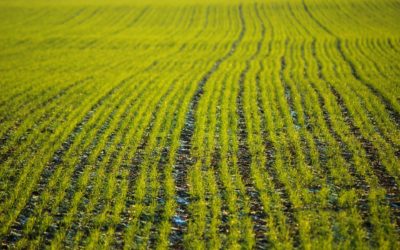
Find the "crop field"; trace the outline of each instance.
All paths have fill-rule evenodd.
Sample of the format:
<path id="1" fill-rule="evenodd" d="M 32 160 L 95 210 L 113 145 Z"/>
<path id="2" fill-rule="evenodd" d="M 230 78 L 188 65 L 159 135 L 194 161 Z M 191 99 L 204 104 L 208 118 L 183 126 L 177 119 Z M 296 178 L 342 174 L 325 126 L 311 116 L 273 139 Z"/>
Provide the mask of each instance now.
<path id="1" fill-rule="evenodd" d="M 0 4 L 0 249 L 335 249 L 400 249 L 400 0 L 119 0 L 59 0 L 2 0 Z"/>

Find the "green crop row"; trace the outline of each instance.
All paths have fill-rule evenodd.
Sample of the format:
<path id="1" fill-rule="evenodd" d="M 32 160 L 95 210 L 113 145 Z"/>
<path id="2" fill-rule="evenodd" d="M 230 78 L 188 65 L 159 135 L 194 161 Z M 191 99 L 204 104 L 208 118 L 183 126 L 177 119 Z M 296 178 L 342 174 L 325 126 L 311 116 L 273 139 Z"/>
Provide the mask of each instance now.
<path id="1" fill-rule="evenodd" d="M 170 248 L 199 249 L 395 249 L 399 247 L 400 123 L 399 82 L 400 26 L 397 1 L 388 0 L 250 0 L 194 0 L 94 1 L 7 1 L 0 2 L 0 180 L 0 243 L 8 248 L 162 249 Z"/>

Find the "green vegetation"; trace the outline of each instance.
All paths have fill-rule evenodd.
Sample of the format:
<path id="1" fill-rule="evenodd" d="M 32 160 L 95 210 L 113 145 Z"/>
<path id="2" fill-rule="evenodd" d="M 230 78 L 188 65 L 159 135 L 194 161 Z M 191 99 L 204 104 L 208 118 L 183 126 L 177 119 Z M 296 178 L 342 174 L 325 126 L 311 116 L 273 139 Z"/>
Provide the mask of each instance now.
<path id="1" fill-rule="evenodd" d="M 400 249 L 400 2 L 396 0 L 201 0 L 89 1 L 7 0 L 0 3 L 0 239 L 2 248 L 35 249 L 85 248 L 152 249 L 178 248 L 197 249 L 293 249 Z"/>

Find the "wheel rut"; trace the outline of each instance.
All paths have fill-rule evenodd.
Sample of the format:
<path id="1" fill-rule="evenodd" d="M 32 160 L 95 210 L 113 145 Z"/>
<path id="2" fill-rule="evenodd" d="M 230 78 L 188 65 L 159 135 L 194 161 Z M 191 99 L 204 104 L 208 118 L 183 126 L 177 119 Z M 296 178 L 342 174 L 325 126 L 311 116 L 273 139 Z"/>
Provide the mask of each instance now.
<path id="1" fill-rule="evenodd" d="M 200 100 L 204 92 L 204 88 L 209 79 L 216 73 L 221 64 L 229 59 L 234 54 L 242 40 L 246 31 L 242 4 L 238 8 L 240 21 L 242 25 L 241 30 L 238 36 L 232 43 L 228 52 L 223 56 L 216 60 L 212 67 L 203 75 L 197 85 L 197 89 L 190 102 L 187 114 L 185 120 L 185 124 L 182 130 L 180 138 L 180 146 L 177 153 L 173 174 L 175 179 L 176 193 L 176 202 L 177 204 L 176 213 L 173 219 L 174 230 L 172 232 L 170 236 L 170 241 L 173 248 L 183 248 L 184 246 L 183 236 L 187 231 L 187 223 L 189 216 L 188 205 L 189 207 L 190 201 L 189 189 L 186 182 L 187 178 L 188 169 L 194 164 L 194 160 L 191 156 L 191 150 L 192 140 L 195 129 L 195 114 Z"/>

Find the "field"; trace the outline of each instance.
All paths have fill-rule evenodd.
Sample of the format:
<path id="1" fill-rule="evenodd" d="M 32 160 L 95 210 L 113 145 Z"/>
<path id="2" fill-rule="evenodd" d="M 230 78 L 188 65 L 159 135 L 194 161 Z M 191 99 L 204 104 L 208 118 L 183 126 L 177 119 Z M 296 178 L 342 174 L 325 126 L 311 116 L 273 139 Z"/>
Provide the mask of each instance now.
<path id="1" fill-rule="evenodd" d="M 3 0 L 0 6 L 0 248 L 59 249 L 71 248 L 176 249 L 400 249 L 400 0 L 191 0 L 97 1 Z"/>

